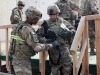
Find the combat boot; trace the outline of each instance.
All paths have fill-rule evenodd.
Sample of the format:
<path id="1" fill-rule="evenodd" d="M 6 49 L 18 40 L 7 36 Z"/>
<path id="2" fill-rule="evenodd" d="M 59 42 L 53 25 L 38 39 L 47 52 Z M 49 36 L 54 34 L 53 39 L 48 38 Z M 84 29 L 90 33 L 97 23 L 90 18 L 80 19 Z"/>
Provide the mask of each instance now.
<path id="1" fill-rule="evenodd" d="M 90 51 L 90 55 L 96 55 L 96 51 L 95 53 L 94 49 L 91 49 Z"/>

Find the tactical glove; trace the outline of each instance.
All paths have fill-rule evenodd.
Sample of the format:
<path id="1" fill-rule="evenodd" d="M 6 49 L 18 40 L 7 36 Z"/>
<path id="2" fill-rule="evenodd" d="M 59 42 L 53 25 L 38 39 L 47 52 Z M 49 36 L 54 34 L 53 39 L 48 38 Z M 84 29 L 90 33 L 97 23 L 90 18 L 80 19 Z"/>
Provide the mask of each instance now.
<path id="1" fill-rule="evenodd" d="M 52 44 L 54 48 L 60 45 L 59 44 L 59 43 L 56 39 L 55 41 L 50 44 Z"/>
<path id="2" fill-rule="evenodd" d="M 47 32 L 49 36 L 49 39 L 52 39 L 53 41 L 56 40 L 57 36 L 58 37 L 56 33 L 53 31 L 49 29 L 48 30 Z"/>
<path id="3" fill-rule="evenodd" d="M 67 37 L 71 36 L 72 32 L 70 30 L 66 30 L 65 28 L 65 30 L 63 29 L 59 32 L 59 36 L 60 36 L 65 39 L 65 38 L 69 38 Z"/>

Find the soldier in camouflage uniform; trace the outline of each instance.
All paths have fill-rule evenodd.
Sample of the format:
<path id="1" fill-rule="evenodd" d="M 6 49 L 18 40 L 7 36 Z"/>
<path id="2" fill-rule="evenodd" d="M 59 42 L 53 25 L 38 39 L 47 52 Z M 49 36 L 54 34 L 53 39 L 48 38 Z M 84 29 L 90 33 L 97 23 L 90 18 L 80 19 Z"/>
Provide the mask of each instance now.
<path id="1" fill-rule="evenodd" d="M 59 0 L 54 4 L 58 4 L 57 5 L 59 8 L 61 12 L 60 11 L 59 16 L 66 20 L 67 21 L 73 26 L 75 25 L 76 16 L 73 12 L 76 8 L 79 9 L 79 6 L 74 3 L 70 0 Z M 69 46 L 69 50 L 70 48 L 72 43 L 73 37 L 69 38 L 68 42 Z"/>
<path id="2" fill-rule="evenodd" d="M 73 14 L 73 10 L 75 10 L 75 8 L 79 8 L 80 7 L 71 1 L 67 0 L 59 0 L 54 4 L 58 4 L 57 5 L 61 11 L 59 15 L 59 16 L 63 18 L 70 23 L 72 24 L 70 25 L 74 25 L 74 22 L 73 22 L 76 18 L 77 17 Z"/>
<path id="3" fill-rule="evenodd" d="M 17 3 L 18 7 L 14 7 L 16 8 L 12 9 L 12 13 L 10 18 L 11 24 L 18 24 L 21 19 L 23 22 L 24 18 L 24 15 L 22 10 L 25 5 L 26 4 L 22 1 L 18 1 L 18 5 Z"/>
<path id="4" fill-rule="evenodd" d="M 11 40 L 12 40 L 10 44 L 10 48 L 9 51 L 10 55 L 14 56 L 13 57 L 13 61 L 12 62 L 16 75 L 32 75 L 31 63 L 30 59 L 31 61 L 31 56 L 33 56 L 38 52 L 42 51 L 46 51 L 51 48 L 54 47 L 56 47 L 58 45 L 57 41 L 55 41 L 49 44 L 42 44 L 38 43 L 37 34 L 36 36 L 35 30 L 36 29 L 32 28 L 32 24 L 35 25 L 42 16 L 41 12 L 38 7 L 34 6 L 30 6 L 26 11 L 25 13 L 26 15 L 26 21 L 20 21 L 20 22 L 17 26 L 13 28 L 13 30 L 11 34 Z"/>
<path id="5" fill-rule="evenodd" d="M 46 21 L 48 25 L 50 28 L 50 30 L 54 31 L 58 36 L 56 40 L 59 42 L 59 52 L 56 48 L 52 48 L 49 52 L 49 56 L 51 60 L 50 61 L 51 68 L 52 74 L 53 75 L 58 75 L 58 72 L 61 67 L 62 67 L 62 71 L 64 75 L 69 75 L 71 72 L 72 67 L 70 54 L 69 51 L 67 41 L 68 41 L 67 37 L 71 37 L 75 32 L 75 31 L 72 25 L 70 25 L 70 23 L 63 19 L 64 18 L 58 17 L 58 15 L 60 12 L 60 10 L 57 5 L 53 4 L 55 5 L 48 6 L 47 10 L 47 14 L 48 14 L 50 18 L 47 20 Z M 62 31 L 64 30 L 63 27 L 64 25 L 66 29 L 64 29 L 68 31 Z"/>
<path id="6" fill-rule="evenodd" d="M 96 7 L 96 0 L 82 0 L 81 3 L 80 12 L 82 16 L 90 15 L 99 14 L 99 13 Z M 95 42 L 94 44 L 95 40 L 95 23 L 93 20 L 88 22 L 89 24 L 89 28 L 88 26 L 89 30 L 89 36 L 90 42 L 89 40 L 90 46 L 90 55 L 95 55 L 96 54 L 94 50 L 95 48 Z"/>

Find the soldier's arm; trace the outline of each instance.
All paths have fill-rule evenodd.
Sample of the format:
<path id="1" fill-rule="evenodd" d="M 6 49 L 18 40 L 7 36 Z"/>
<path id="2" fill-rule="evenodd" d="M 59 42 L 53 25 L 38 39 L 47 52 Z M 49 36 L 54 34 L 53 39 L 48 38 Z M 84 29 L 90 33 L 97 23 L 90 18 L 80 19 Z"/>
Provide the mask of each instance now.
<path id="1" fill-rule="evenodd" d="M 29 32 L 31 31 L 26 27 L 23 27 L 21 31 L 22 37 L 29 46 L 33 48 L 34 51 L 38 52 L 42 51 L 46 51 L 51 48 L 54 46 L 51 44 L 42 44 L 38 43 L 38 41 L 36 33 L 33 31 Z"/>
<path id="2" fill-rule="evenodd" d="M 14 19 L 17 21 L 21 20 L 20 15 L 17 8 L 16 10 L 15 8 L 14 13 Z"/>
<path id="3" fill-rule="evenodd" d="M 79 6 L 73 2 L 71 0 L 70 2 L 70 6 L 73 11 L 75 8 L 79 9 Z"/>
<path id="4" fill-rule="evenodd" d="M 63 22 L 70 31 L 72 31 L 73 34 L 75 34 L 76 30 L 75 32 L 75 27 L 71 25 L 68 21 L 64 20 L 63 21 Z"/>
<path id="5" fill-rule="evenodd" d="M 64 20 L 63 19 L 63 23 L 61 27 L 62 29 L 59 33 L 58 35 L 62 37 L 63 38 L 68 40 L 68 38 L 70 38 L 75 34 L 75 30 L 74 27 L 71 26 L 70 23 Z M 63 26 L 63 24 L 64 24 L 64 25 Z"/>
<path id="6" fill-rule="evenodd" d="M 98 9 L 97 11 L 95 0 L 90 0 L 89 3 L 91 7 L 92 12 L 95 14 L 99 14 Z"/>

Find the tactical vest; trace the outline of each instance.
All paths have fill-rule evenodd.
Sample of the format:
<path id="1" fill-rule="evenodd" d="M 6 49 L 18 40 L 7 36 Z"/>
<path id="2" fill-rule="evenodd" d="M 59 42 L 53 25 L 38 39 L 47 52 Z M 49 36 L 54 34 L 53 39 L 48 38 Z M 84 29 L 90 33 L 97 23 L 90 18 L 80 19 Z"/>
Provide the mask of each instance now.
<path id="1" fill-rule="evenodd" d="M 17 34 L 18 31 L 19 31 L 19 29 L 21 29 L 22 28 L 22 25 L 14 26 L 12 31 L 11 31 L 11 40 L 10 40 L 10 47 L 9 48 L 10 55 L 13 55 L 15 53 L 16 40 L 12 38 L 16 37 L 16 39 L 18 39 L 21 40 L 21 38 L 19 38 L 16 34 Z M 16 36 L 15 36 L 16 35 Z"/>
<path id="2" fill-rule="evenodd" d="M 10 17 L 11 24 L 15 24 L 20 23 L 18 21 L 14 19 L 14 10 L 17 10 L 19 14 L 19 16 L 21 19 L 22 21 L 22 18 L 20 10 L 16 7 L 16 9 L 15 7 L 12 11 L 12 13 Z"/>
<path id="3" fill-rule="evenodd" d="M 21 25 L 17 25 L 13 30 L 11 33 L 12 40 L 10 44 L 10 48 L 9 49 L 10 55 L 14 55 L 16 59 L 17 58 L 18 60 L 18 58 L 22 59 L 29 60 L 31 56 L 35 55 L 37 53 L 32 49 L 33 48 L 29 46 L 24 39 L 21 38 L 21 34 L 20 31 L 24 25 L 25 26 L 27 27 L 27 24 L 26 26 L 24 22 L 22 23 L 19 24 Z M 32 31 L 30 30 L 34 30 L 30 27 L 27 28 L 31 28 L 28 30 Z"/>

